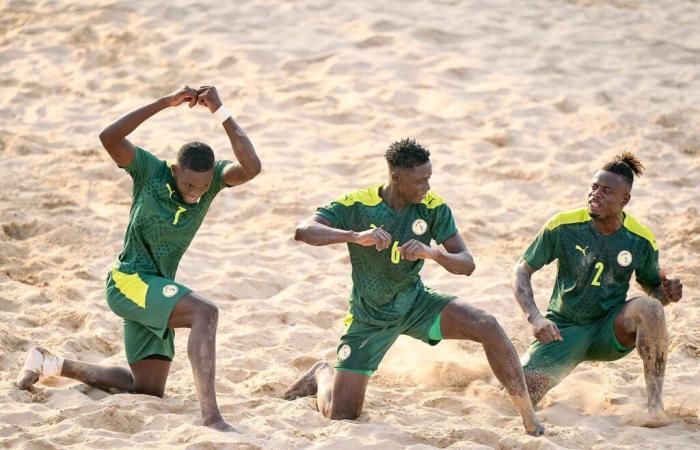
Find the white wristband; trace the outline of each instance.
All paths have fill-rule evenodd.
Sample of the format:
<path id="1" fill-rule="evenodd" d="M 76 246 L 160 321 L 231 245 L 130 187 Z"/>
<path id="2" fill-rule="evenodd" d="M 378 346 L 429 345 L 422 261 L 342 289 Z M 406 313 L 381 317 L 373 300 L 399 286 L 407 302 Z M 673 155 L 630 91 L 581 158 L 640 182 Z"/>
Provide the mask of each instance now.
<path id="1" fill-rule="evenodd" d="M 222 104 L 213 114 L 216 116 L 217 120 L 221 123 L 225 122 L 231 115 L 230 111 Z"/>

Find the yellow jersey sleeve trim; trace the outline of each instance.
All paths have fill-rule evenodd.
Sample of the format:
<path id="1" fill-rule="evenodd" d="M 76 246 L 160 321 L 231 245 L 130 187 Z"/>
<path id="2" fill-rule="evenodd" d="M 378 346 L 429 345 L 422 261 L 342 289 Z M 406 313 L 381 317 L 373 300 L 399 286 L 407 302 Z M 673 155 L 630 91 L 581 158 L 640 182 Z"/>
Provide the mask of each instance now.
<path id="1" fill-rule="evenodd" d="M 657 245 L 655 236 L 651 230 L 646 226 L 641 224 L 633 217 L 625 212 L 626 216 L 623 222 L 623 226 L 633 233 L 647 240 L 651 245 L 654 251 L 658 251 L 658 247 Z"/>
<path id="2" fill-rule="evenodd" d="M 552 217 L 545 225 L 546 229 L 551 231 L 562 225 L 578 223 L 583 223 L 591 220 L 586 207 L 578 209 L 559 213 Z"/>
<path id="3" fill-rule="evenodd" d="M 118 290 L 127 298 L 140 307 L 145 309 L 146 297 L 148 286 L 143 280 L 141 280 L 138 274 L 127 274 L 112 268 L 112 277 Z"/>
<path id="4" fill-rule="evenodd" d="M 353 321 L 353 315 L 350 313 L 348 313 L 344 319 L 343 321 L 344 325 L 344 334 L 347 333 L 347 332 Z"/>
<path id="5" fill-rule="evenodd" d="M 334 201 L 345 206 L 350 206 L 357 202 L 367 206 L 375 206 L 381 203 L 382 199 L 379 194 L 379 188 L 383 185 L 377 184 L 366 189 L 353 192 L 342 196 Z"/>
<path id="6" fill-rule="evenodd" d="M 433 209 L 445 203 L 443 198 L 437 194 L 429 190 L 424 198 L 421 203 L 427 206 L 429 209 Z"/>

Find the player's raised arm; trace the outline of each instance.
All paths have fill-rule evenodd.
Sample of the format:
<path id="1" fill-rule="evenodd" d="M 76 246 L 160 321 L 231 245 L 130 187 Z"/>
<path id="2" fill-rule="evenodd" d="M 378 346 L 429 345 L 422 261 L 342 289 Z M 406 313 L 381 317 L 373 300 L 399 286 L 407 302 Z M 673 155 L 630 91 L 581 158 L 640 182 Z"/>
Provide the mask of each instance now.
<path id="1" fill-rule="evenodd" d="M 229 164 L 224 171 L 224 182 L 229 186 L 234 186 L 242 184 L 252 179 L 261 172 L 261 163 L 250 140 L 246 134 L 235 121 L 229 111 L 223 104 L 214 86 L 203 86 L 199 89 L 197 102 L 206 107 L 221 121 L 231 143 L 234 155 L 238 163 Z"/>
<path id="2" fill-rule="evenodd" d="M 513 289 L 514 295 L 520 307 L 526 315 L 528 322 L 532 325 L 534 337 L 544 344 L 548 343 L 555 340 L 563 340 L 563 339 L 556 324 L 542 316 L 535 302 L 531 280 L 531 276 L 537 270 L 531 267 L 522 257 L 515 266 L 515 277 L 513 285 Z"/>
<path id="3" fill-rule="evenodd" d="M 147 119 L 166 108 L 173 106 L 177 106 L 185 102 L 189 103 L 190 108 L 196 105 L 197 95 L 197 91 L 186 86 L 168 95 L 124 115 L 108 126 L 99 134 L 100 141 L 111 157 L 119 167 L 127 167 L 131 162 L 134 155 L 134 145 L 125 138 Z"/>
<path id="4" fill-rule="evenodd" d="M 365 231 L 359 232 L 344 230 L 332 227 L 330 221 L 323 217 L 316 215 L 307 219 L 298 225 L 295 231 L 295 240 L 301 241 L 311 245 L 318 246 L 340 243 L 353 243 L 364 246 L 375 246 L 378 252 L 387 248 L 391 245 L 391 235 L 381 228 L 373 228 Z"/>

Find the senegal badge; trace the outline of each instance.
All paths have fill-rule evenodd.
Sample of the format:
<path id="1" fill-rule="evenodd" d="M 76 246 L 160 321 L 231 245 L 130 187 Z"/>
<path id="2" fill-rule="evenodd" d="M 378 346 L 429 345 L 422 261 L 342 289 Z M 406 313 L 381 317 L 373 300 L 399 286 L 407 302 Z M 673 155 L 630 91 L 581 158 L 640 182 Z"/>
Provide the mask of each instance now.
<path id="1" fill-rule="evenodd" d="M 632 253 L 627 250 L 623 250 L 618 253 L 617 257 L 617 261 L 620 266 L 625 267 L 629 266 L 631 264 L 632 260 Z"/>
<path id="2" fill-rule="evenodd" d="M 415 235 L 423 235 L 427 230 L 428 226 L 425 220 L 421 219 L 416 219 L 412 224 L 412 230 Z"/>

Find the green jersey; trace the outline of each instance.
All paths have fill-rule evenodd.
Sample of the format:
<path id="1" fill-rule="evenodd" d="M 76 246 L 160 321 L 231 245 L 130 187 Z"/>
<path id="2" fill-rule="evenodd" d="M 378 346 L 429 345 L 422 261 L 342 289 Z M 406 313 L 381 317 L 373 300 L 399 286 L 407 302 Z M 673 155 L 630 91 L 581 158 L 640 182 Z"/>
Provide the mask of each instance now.
<path id="1" fill-rule="evenodd" d="M 419 273 L 424 263 L 422 259 L 411 261 L 401 259 L 398 248 L 413 238 L 429 246 L 432 239 L 439 245 L 458 232 L 450 209 L 438 195 L 429 191 L 420 204 L 408 204 L 397 213 L 380 196 L 381 183 L 365 189 L 342 196 L 325 207 L 318 208 L 318 215 L 328 220 L 334 228 L 359 232 L 375 227 L 381 227 L 391 235 L 393 243 L 389 248 L 377 253 L 375 246 L 366 247 L 348 242 L 352 271 L 353 287 L 350 300 L 350 312 L 354 319 L 375 325 L 386 326 L 397 323 L 413 305 L 414 301 L 425 288 L 420 280 Z"/>
<path id="2" fill-rule="evenodd" d="M 625 213 L 622 228 L 610 235 L 601 235 L 594 226 L 586 208 L 559 213 L 549 220 L 523 255 L 524 260 L 536 270 L 557 258 L 558 265 L 556 281 L 547 310 L 554 315 L 580 324 L 584 324 L 601 317 L 616 306 L 625 301 L 633 271 L 639 283 L 652 288 L 661 284 L 656 240 L 650 229 L 641 224 L 630 215 Z"/>
<path id="3" fill-rule="evenodd" d="M 219 161 L 215 163 L 214 176 L 210 186 L 196 204 L 186 204 L 177 191 L 175 181 L 172 176 L 169 163 L 159 159 L 145 150 L 137 147 L 132 161 L 125 169 L 133 179 L 133 194 L 131 210 L 124 241 L 124 247 L 118 259 L 117 270 L 127 273 L 144 273 L 174 279 L 179 262 L 201 224 L 214 197 L 226 186 L 223 179 L 223 170 L 230 161 Z"/>

